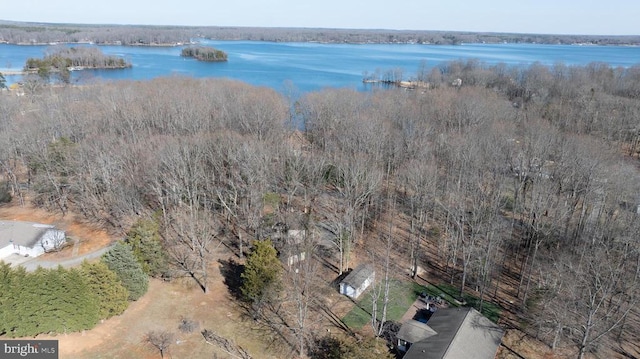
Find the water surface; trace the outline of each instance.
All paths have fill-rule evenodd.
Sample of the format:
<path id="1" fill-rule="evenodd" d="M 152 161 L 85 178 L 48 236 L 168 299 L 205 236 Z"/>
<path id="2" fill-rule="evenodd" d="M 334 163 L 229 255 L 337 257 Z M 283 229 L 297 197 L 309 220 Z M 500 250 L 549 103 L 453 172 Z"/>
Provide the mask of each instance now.
<path id="1" fill-rule="evenodd" d="M 302 92 L 312 91 L 328 87 L 342 87 L 363 90 L 362 78 L 364 74 L 400 69 L 405 79 L 413 77 L 423 62 L 429 67 L 437 66 L 452 60 L 476 59 L 487 64 L 527 65 L 537 62 L 548 65 L 561 62 L 567 65 L 583 65 L 593 62 L 603 62 L 615 67 L 628 67 L 640 63 L 640 47 L 626 46 L 588 46 L 566 45 L 514 44 L 423 45 L 419 44 L 363 44 L 278 43 L 251 41 L 203 41 L 204 45 L 215 47 L 228 53 L 228 63 L 207 63 L 180 56 L 181 47 L 155 47 L 99 46 L 105 54 L 122 56 L 133 64 L 133 68 L 120 70 L 91 70 L 74 72 L 72 78 L 76 83 L 94 80 L 145 80 L 163 76 L 181 75 L 201 78 L 205 77 L 237 79 L 254 85 L 271 87 L 279 91 L 293 87 Z M 28 57 L 42 57 L 49 46 L 27 46 L 0 44 L 0 72 L 21 70 Z M 6 75 L 8 84 L 20 81 L 20 75 Z"/>

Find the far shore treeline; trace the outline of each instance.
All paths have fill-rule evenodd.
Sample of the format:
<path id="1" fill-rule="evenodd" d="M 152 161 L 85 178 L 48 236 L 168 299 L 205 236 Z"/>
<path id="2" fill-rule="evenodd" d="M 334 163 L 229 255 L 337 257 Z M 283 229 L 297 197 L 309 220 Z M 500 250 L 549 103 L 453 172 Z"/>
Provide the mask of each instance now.
<path id="1" fill-rule="evenodd" d="M 640 35 L 621 36 L 601 35 L 516 34 L 507 33 L 456 32 L 446 31 L 342 29 L 300 28 L 218 27 L 154 26 L 132 25 L 97 25 L 75 24 L 29 23 L 0 20 L 0 43 L 41 45 L 55 43 L 94 43 L 100 45 L 158 46 L 180 46 L 191 43 L 194 39 L 263 41 L 284 42 L 356 43 L 395 43 L 418 44 L 453 45 L 468 43 L 515 43 L 560 44 L 627 45 L 640 45 Z"/>

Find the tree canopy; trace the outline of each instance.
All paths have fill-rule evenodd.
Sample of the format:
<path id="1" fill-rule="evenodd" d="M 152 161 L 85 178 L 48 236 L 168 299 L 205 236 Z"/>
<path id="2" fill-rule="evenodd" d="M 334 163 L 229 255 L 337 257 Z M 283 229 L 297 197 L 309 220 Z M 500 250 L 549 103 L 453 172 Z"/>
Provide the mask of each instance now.
<path id="1" fill-rule="evenodd" d="M 155 217 L 150 219 L 141 219 L 136 222 L 128 232 L 125 240 L 131 247 L 134 255 L 141 265 L 144 272 L 153 277 L 158 277 L 165 273 L 168 268 L 168 260 L 166 252 L 162 245 L 159 224 Z"/>
<path id="2" fill-rule="evenodd" d="M 223 51 L 211 47 L 199 46 L 192 46 L 184 48 L 181 52 L 181 56 L 186 57 L 192 57 L 200 61 L 211 62 L 222 62 L 227 61 L 227 54 Z"/>
<path id="3" fill-rule="evenodd" d="M 145 294 L 148 288 L 148 277 L 143 270 L 133 253 L 131 246 L 120 240 L 107 252 L 103 255 L 102 260 L 118 277 L 124 287 L 128 290 L 129 300 L 135 301 Z"/>
<path id="4" fill-rule="evenodd" d="M 90 262 L 84 261 L 81 266 L 82 271 L 88 281 L 88 284 L 92 292 L 96 294 L 98 298 L 99 308 L 99 318 L 103 319 L 107 319 L 113 316 L 121 314 L 127 309 L 129 302 L 128 303 L 129 294 L 127 290 L 122 284 L 116 273 L 110 270 L 106 264 L 102 261 L 94 262 Z"/>
<path id="5" fill-rule="evenodd" d="M 242 283 L 241 291 L 246 301 L 254 303 L 272 299 L 281 288 L 281 279 L 282 265 L 278 258 L 276 250 L 270 240 L 253 241 L 253 248 L 247 259 L 242 275 L 241 273 Z"/>
<path id="6" fill-rule="evenodd" d="M 7 264 L 0 263 L 0 304 L 2 308 L 0 312 L 0 333 L 12 337 L 33 336 L 43 333 L 65 333 L 89 329 L 95 325 L 100 318 L 98 294 L 93 291 L 90 285 L 88 277 L 79 269 L 65 269 L 61 267 L 54 269 L 46 269 L 40 268 L 33 272 L 27 272 L 21 267 L 17 269 L 10 268 Z"/>

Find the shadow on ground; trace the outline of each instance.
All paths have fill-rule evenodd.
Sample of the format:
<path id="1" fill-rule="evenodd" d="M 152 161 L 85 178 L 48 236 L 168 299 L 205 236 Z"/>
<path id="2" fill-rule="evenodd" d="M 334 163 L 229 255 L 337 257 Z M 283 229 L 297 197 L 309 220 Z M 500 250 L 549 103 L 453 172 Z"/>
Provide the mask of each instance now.
<path id="1" fill-rule="evenodd" d="M 227 259 L 229 260 L 225 260 L 221 259 L 217 261 L 220 263 L 220 272 L 224 279 L 224 283 L 227 287 L 230 293 L 233 297 L 237 299 L 241 299 L 242 295 L 241 290 L 242 280 L 241 275 L 244 270 L 244 265 L 237 262 L 232 258 Z"/>

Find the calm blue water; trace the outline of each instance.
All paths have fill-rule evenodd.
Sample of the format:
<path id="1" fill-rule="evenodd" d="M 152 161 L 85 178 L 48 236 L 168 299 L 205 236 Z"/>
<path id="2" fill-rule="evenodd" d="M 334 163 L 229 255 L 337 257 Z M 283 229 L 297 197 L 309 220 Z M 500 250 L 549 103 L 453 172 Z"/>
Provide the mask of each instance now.
<path id="1" fill-rule="evenodd" d="M 559 62 L 569 65 L 582 65 L 592 62 L 603 62 L 615 67 L 620 66 L 627 67 L 640 63 L 640 47 L 518 44 L 475 44 L 452 46 L 406 44 L 370 44 L 364 45 L 346 44 L 278 43 L 247 41 L 204 41 L 205 45 L 213 46 L 227 53 L 229 61 L 225 63 L 206 63 L 180 57 L 181 47 L 146 47 L 102 46 L 102 51 L 107 54 L 121 56 L 133 63 L 133 68 L 122 70 L 98 70 L 73 72 L 74 81 L 89 81 L 94 79 L 111 80 L 129 79 L 144 80 L 162 76 L 180 75 L 198 77 L 232 78 L 255 85 L 270 87 L 280 91 L 293 85 L 297 90 L 304 92 L 330 87 L 342 87 L 363 89 L 362 74 L 401 68 L 406 79 L 413 77 L 424 60 L 428 66 L 437 66 L 447 61 L 472 58 L 489 64 L 504 63 L 514 65 L 525 65 L 537 62 L 550 65 Z M 24 46 L 0 44 L 0 71 L 21 69 L 28 57 L 42 57 L 47 46 Z M 8 84 L 21 80 L 19 75 L 6 76 Z"/>

